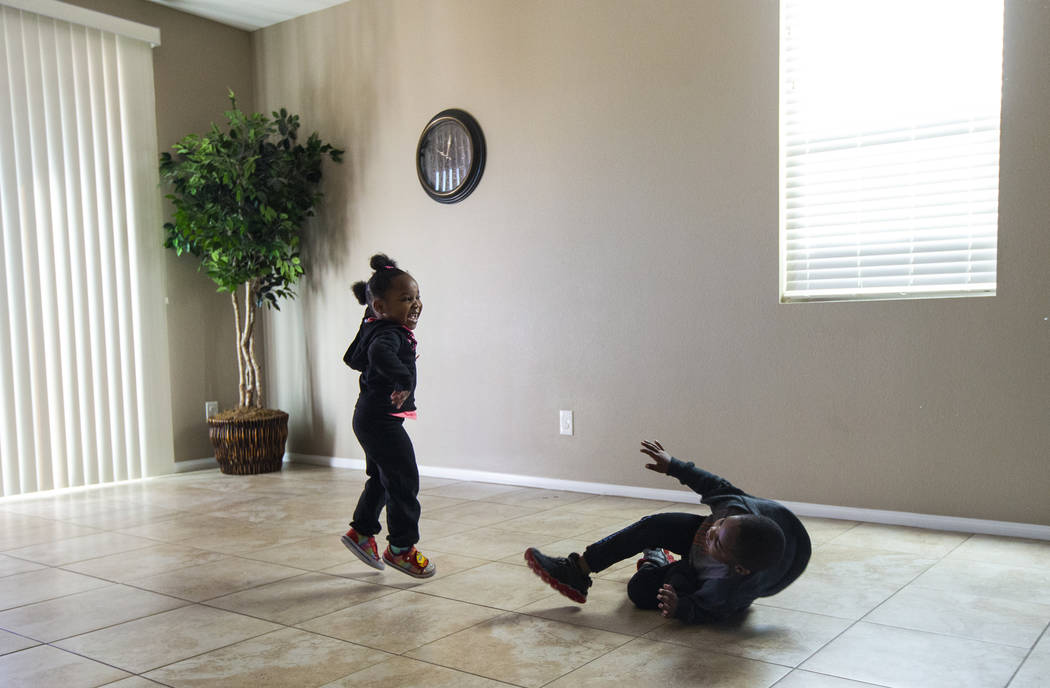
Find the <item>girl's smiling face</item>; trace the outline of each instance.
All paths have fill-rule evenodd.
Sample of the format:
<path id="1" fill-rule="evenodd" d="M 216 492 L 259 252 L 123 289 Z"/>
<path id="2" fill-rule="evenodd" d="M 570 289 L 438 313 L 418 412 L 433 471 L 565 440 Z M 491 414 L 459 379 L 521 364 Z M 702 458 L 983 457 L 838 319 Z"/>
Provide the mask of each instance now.
<path id="1" fill-rule="evenodd" d="M 391 283 L 383 298 L 375 298 L 372 305 L 373 311 L 382 319 L 394 321 L 410 330 L 415 329 L 422 311 L 422 304 L 417 283 L 407 272 L 396 277 Z"/>

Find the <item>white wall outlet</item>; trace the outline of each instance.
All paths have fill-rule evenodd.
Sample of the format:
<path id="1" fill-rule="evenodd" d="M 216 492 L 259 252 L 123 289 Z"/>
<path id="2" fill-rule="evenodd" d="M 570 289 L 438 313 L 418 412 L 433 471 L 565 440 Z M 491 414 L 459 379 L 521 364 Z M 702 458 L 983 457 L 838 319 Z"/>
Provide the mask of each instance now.
<path id="1" fill-rule="evenodd" d="M 573 412 L 570 410 L 560 410 L 560 435 L 573 435 Z"/>
<path id="2" fill-rule="evenodd" d="M 205 416 L 206 420 L 218 413 L 218 401 L 209 401 L 205 403 Z"/>

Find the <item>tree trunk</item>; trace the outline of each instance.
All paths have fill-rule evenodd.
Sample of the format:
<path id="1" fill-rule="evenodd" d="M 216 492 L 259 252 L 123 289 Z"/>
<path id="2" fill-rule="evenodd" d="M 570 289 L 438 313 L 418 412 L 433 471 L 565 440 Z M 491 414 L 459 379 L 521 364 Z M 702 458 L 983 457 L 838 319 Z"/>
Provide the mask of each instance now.
<path id="1" fill-rule="evenodd" d="M 238 406 L 242 408 L 262 408 L 261 369 L 255 357 L 254 344 L 255 304 L 253 282 L 245 282 L 245 293 L 243 321 L 237 291 L 231 292 L 237 337 L 237 348 L 239 387 L 239 397 Z"/>
<path id="2" fill-rule="evenodd" d="M 243 375 L 245 391 L 241 405 L 245 407 L 255 406 L 256 391 L 255 368 L 250 353 L 250 342 L 253 336 L 254 314 L 254 309 L 252 301 L 252 290 L 250 282 L 245 282 L 245 312 L 244 325 L 240 334 L 239 345 L 239 355 L 243 358 L 244 364 Z"/>
<path id="3" fill-rule="evenodd" d="M 247 393 L 245 361 L 241 344 L 241 331 L 240 310 L 236 290 L 231 292 L 231 299 L 233 306 L 235 321 L 235 329 L 237 340 L 238 382 L 239 386 L 238 406 L 245 406 L 246 393 Z"/>
<path id="4" fill-rule="evenodd" d="M 251 331 L 248 342 L 249 350 L 248 348 L 249 359 L 253 372 L 253 381 L 255 393 L 255 406 L 259 408 L 263 407 L 263 399 L 261 381 L 261 370 L 255 356 L 254 343 L 254 323 L 255 319 L 253 308 Z"/>

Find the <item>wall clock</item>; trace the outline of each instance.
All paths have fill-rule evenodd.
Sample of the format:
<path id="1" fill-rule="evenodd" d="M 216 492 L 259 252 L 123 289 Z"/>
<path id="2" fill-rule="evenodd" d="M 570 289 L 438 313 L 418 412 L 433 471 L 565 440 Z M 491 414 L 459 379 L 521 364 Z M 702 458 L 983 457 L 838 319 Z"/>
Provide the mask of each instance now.
<path id="1" fill-rule="evenodd" d="M 483 172 L 486 154 L 484 137 L 476 120 L 467 112 L 457 109 L 447 109 L 435 115 L 425 127 L 419 139 L 416 158 L 417 173 L 421 184 L 428 195 L 440 203 L 456 203 L 467 197 L 477 185 Z"/>

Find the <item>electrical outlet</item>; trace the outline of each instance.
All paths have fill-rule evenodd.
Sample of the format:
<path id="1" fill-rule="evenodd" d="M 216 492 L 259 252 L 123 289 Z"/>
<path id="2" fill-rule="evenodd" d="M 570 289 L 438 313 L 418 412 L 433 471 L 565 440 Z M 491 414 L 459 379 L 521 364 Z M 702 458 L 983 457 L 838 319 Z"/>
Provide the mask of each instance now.
<path id="1" fill-rule="evenodd" d="M 205 403 L 205 416 L 206 420 L 218 413 L 218 401 L 209 401 Z"/>
<path id="2" fill-rule="evenodd" d="M 573 435 L 573 412 L 570 410 L 560 410 L 560 434 L 569 436 Z"/>

